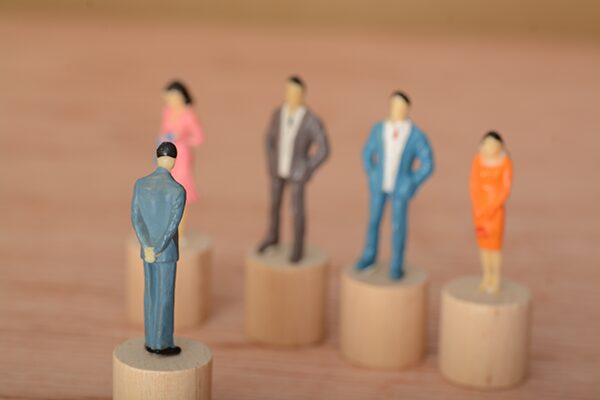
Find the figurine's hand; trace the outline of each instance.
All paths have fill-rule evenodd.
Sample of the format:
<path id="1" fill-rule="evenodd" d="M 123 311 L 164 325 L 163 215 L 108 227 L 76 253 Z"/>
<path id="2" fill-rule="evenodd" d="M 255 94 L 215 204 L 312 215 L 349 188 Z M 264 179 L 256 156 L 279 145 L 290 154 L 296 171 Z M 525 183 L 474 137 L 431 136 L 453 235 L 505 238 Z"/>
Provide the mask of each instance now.
<path id="1" fill-rule="evenodd" d="M 145 247 L 144 250 L 144 260 L 148 263 L 154 263 L 156 260 L 156 255 L 153 247 Z"/>
<path id="2" fill-rule="evenodd" d="M 310 179 L 312 170 L 311 172 L 309 169 L 306 165 L 304 165 L 292 171 L 291 180 L 297 182 L 306 182 Z"/>
<path id="3" fill-rule="evenodd" d="M 476 236 L 482 238 L 488 236 L 488 232 L 485 226 L 481 225 L 477 225 L 479 226 L 476 226 Z"/>

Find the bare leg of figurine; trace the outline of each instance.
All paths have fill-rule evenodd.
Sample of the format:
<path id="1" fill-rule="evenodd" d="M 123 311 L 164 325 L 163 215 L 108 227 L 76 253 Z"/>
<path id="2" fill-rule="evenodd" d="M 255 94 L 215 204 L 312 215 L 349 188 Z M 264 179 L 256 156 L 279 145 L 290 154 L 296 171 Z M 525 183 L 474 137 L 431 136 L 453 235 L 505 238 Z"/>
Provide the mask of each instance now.
<path id="1" fill-rule="evenodd" d="M 489 253 L 491 269 L 491 278 L 489 287 L 488 291 L 491 293 L 497 293 L 500 291 L 501 283 L 501 270 L 502 256 L 500 251 L 490 251 Z"/>
<path id="2" fill-rule="evenodd" d="M 258 252 L 262 253 L 269 247 L 278 243 L 279 239 L 280 214 L 281 204 L 285 180 L 278 177 L 273 179 L 272 178 L 271 189 L 271 206 L 269 215 L 270 221 L 269 229 L 265 238 L 258 247 Z"/>
<path id="3" fill-rule="evenodd" d="M 482 268 L 482 279 L 479 287 L 480 290 L 488 292 L 491 284 L 491 271 L 490 254 L 489 250 L 481 249 L 480 252 L 480 256 Z"/>

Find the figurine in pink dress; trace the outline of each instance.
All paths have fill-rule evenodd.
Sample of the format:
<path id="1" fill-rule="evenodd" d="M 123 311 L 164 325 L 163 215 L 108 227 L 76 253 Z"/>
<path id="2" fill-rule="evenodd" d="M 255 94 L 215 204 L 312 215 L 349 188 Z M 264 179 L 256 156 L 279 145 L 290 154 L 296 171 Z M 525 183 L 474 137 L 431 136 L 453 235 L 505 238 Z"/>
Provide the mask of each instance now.
<path id="1" fill-rule="evenodd" d="M 195 203 L 199 197 L 195 184 L 193 170 L 194 159 L 193 148 L 198 146 L 204 141 L 204 135 L 203 130 L 191 107 L 193 101 L 189 92 L 184 84 L 178 81 L 173 81 L 166 86 L 164 95 L 165 105 L 162 116 L 162 123 L 158 142 L 168 141 L 176 145 L 178 152 L 177 162 L 171 172 L 173 178 L 185 188 L 187 197 L 187 204 Z"/>

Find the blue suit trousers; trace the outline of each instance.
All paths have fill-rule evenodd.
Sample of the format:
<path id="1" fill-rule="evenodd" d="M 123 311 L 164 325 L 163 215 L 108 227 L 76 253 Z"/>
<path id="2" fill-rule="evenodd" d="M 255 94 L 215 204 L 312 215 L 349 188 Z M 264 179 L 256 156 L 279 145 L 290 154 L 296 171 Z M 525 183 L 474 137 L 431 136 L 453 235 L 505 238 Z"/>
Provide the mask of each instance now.
<path id="1" fill-rule="evenodd" d="M 145 279 L 144 298 L 144 310 L 145 342 L 146 346 L 156 350 L 160 350 L 174 346 L 173 334 L 174 326 L 174 295 L 176 271 L 176 262 L 171 262 L 149 263 L 144 262 L 144 275 Z"/>
<path id="2" fill-rule="evenodd" d="M 375 262 L 377 257 L 379 240 L 380 224 L 387 201 L 390 200 L 392 208 L 392 256 L 390 266 L 390 274 L 402 274 L 404 266 L 404 256 L 406 237 L 407 223 L 408 199 L 400 196 L 396 196 L 380 191 L 372 191 L 370 201 L 370 211 L 365 248 L 361 260 L 367 260 L 369 265 Z"/>

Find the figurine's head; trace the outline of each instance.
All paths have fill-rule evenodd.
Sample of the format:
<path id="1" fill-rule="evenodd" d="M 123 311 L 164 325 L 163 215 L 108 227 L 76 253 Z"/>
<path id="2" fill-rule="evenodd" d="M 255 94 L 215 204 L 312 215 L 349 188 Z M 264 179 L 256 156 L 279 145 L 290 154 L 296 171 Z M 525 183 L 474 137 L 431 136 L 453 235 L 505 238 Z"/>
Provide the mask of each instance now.
<path id="1" fill-rule="evenodd" d="M 389 117 L 391 121 L 401 121 L 406 119 L 408 115 L 408 111 L 411 103 L 409 98 L 404 92 L 400 91 L 396 91 L 391 94 L 390 100 L 390 112 Z"/>
<path id="2" fill-rule="evenodd" d="M 176 108 L 180 108 L 193 103 L 192 98 L 186 86 L 181 82 L 176 80 L 169 83 L 165 88 L 164 99 L 166 104 L 171 107 Z"/>
<path id="3" fill-rule="evenodd" d="M 177 155 L 177 148 L 173 143 L 169 142 L 162 142 L 158 147 L 156 151 L 157 161 L 157 165 L 170 171 L 171 171 L 175 164 Z"/>
<path id="4" fill-rule="evenodd" d="M 484 157 L 489 158 L 493 158 L 499 156 L 503 152 L 504 148 L 504 143 L 502 137 L 496 131 L 491 131 L 485 134 L 481 142 L 480 148 L 480 152 Z"/>
<path id="5" fill-rule="evenodd" d="M 291 109 L 295 109 L 303 105 L 305 96 L 306 86 L 303 80 L 299 76 L 293 75 L 287 79 L 286 84 L 286 103 Z"/>

